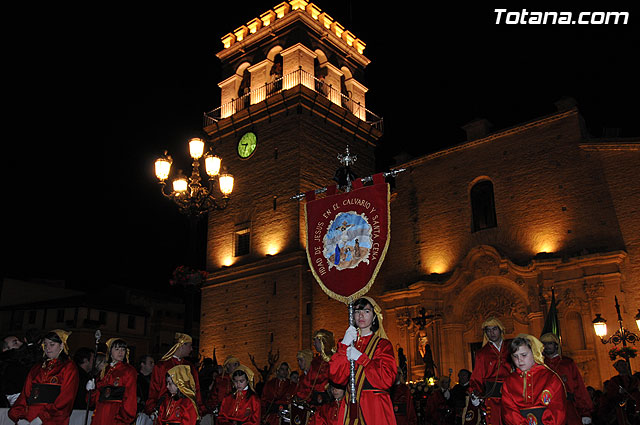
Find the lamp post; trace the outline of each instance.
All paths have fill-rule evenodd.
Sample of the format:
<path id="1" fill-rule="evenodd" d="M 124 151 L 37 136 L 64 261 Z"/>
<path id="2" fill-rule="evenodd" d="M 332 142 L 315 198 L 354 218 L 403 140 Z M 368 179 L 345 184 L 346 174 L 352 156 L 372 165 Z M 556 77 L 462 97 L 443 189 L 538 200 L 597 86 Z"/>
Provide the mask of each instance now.
<path id="1" fill-rule="evenodd" d="M 624 327 L 617 296 L 614 296 L 619 328 L 608 338 L 606 337 L 607 331 L 606 319 L 602 318 L 600 313 L 597 313 L 593 321 L 592 321 L 596 335 L 600 338 L 602 343 L 605 344 L 611 343 L 615 345 L 622 344 L 623 348 L 627 346 L 627 343 L 634 344 L 640 340 L 639 336 Z M 636 324 L 640 330 L 640 308 L 637 315 L 635 316 Z M 628 354 L 624 356 L 629 369 L 629 373 L 631 373 L 631 367 Z"/>
<path id="2" fill-rule="evenodd" d="M 225 172 L 221 173 L 221 159 L 210 150 L 205 154 L 206 141 L 198 136 L 189 140 L 189 152 L 192 159 L 192 169 L 190 177 L 185 176 L 180 169 L 172 182 L 172 191 L 167 193 L 166 184 L 169 177 L 173 161 L 171 156 L 166 153 L 155 161 L 155 173 L 161 188 L 162 195 L 171 200 L 177 205 L 179 211 L 187 216 L 190 222 L 189 247 L 189 256 L 190 266 L 197 270 L 197 231 L 199 219 L 211 211 L 225 209 L 233 189 L 234 180 L 232 175 Z M 190 334 L 192 330 L 194 297 L 194 290 L 185 286 L 186 298 L 185 325 L 185 332 Z M 200 172 L 200 159 L 204 159 L 204 169 L 209 178 L 207 184 L 203 186 Z M 215 197 L 214 190 L 217 181 L 221 196 Z"/>

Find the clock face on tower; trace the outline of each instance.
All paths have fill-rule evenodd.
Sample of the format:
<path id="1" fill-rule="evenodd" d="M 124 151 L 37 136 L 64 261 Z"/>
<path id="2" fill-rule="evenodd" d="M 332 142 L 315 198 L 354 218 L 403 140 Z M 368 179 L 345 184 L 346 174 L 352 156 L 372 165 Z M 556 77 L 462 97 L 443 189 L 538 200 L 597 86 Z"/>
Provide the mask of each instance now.
<path id="1" fill-rule="evenodd" d="M 249 158 L 254 152 L 256 148 L 257 144 L 257 138 L 254 132 L 246 132 L 241 138 L 238 143 L 237 149 L 238 155 L 242 158 Z"/>

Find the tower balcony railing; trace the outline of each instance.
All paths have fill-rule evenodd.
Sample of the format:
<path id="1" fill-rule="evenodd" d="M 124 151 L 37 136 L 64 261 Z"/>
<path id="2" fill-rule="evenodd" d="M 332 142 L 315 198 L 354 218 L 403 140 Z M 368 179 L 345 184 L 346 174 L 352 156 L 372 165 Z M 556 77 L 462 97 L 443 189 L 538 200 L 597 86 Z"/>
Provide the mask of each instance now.
<path id="1" fill-rule="evenodd" d="M 206 127 L 245 109 L 252 105 L 260 102 L 283 91 L 299 85 L 303 85 L 327 98 L 334 103 L 348 110 L 357 117 L 379 130 L 383 132 L 383 119 L 367 109 L 358 102 L 320 79 L 301 69 L 280 77 L 258 88 L 247 92 L 238 98 L 230 101 L 204 114 L 204 126 Z"/>

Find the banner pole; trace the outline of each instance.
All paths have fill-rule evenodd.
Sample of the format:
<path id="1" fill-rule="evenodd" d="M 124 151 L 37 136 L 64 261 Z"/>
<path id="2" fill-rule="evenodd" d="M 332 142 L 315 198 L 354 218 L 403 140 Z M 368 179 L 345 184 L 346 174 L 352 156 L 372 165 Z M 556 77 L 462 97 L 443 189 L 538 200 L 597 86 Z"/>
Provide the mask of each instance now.
<path id="1" fill-rule="evenodd" d="M 350 382 L 351 402 L 356 404 L 356 395 L 355 374 L 355 361 L 350 359 Z M 353 302 L 349 302 L 349 322 L 350 326 L 354 326 L 355 321 L 354 318 L 353 306 Z M 351 345 L 353 346 L 353 341 Z"/>

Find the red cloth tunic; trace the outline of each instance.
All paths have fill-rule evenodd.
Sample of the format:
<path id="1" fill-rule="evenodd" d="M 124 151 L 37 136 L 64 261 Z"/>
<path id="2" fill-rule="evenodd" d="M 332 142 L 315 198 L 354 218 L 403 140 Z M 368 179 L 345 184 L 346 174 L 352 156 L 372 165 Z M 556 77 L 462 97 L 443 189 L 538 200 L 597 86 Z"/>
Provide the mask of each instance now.
<path id="1" fill-rule="evenodd" d="M 92 392 L 92 405 L 96 405 L 91 423 L 94 425 L 108 425 L 117 424 L 128 425 L 136 419 L 137 413 L 137 372 L 134 367 L 125 363 L 119 362 L 114 366 L 106 365 L 104 377 L 97 382 L 95 391 Z M 125 387 L 125 392 L 122 401 L 99 401 L 100 395 L 104 390 L 106 386 Z"/>
<path id="2" fill-rule="evenodd" d="M 166 376 L 169 370 L 174 367 L 180 365 L 186 365 L 190 366 L 191 373 L 194 379 L 196 390 L 196 401 L 201 413 L 204 413 L 205 408 L 202 402 L 199 381 L 198 372 L 194 365 L 185 359 L 179 359 L 175 356 L 165 361 L 161 361 L 155 364 L 152 375 L 149 390 L 149 395 L 145 407 L 145 411 L 149 416 L 155 410 L 163 396 L 168 396 L 168 391 L 166 387 Z"/>
<path id="3" fill-rule="evenodd" d="M 567 404 L 565 389 L 562 381 L 558 375 L 543 365 L 535 364 L 529 371 L 523 372 L 517 369 L 505 380 L 502 390 L 502 412 L 505 425 L 541 425 L 533 418 L 521 415 L 520 409 L 545 408 L 542 417 L 542 424 L 547 425 L 565 425 L 566 418 Z"/>
<path id="4" fill-rule="evenodd" d="M 391 389 L 391 396 L 397 425 L 417 425 L 417 419 L 416 412 L 410 388 L 405 383 L 396 383 Z"/>
<path id="5" fill-rule="evenodd" d="M 234 423 L 249 425 L 260 425 L 261 419 L 261 410 L 259 398 L 255 394 L 249 393 L 246 389 L 226 396 L 221 403 L 218 419 L 218 425 L 234 425 Z"/>
<path id="6" fill-rule="evenodd" d="M 262 413 L 263 420 L 271 425 L 278 425 L 279 421 L 278 411 L 285 406 L 288 405 L 296 390 L 296 386 L 288 379 L 283 379 L 273 378 L 266 383 L 263 388 L 261 397 Z"/>
<path id="7" fill-rule="evenodd" d="M 67 425 L 73 408 L 79 380 L 77 368 L 71 359 L 61 360 L 53 359 L 34 366 L 28 374 L 20 396 L 9 410 L 8 415 L 10 419 L 16 422 L 20 419 L 32 420 L 38 417 L 47 425 Z M 60 392 L 54 403 L 28 405 L 27 400 L 31 394 L 34 384 L 56 384 L 61 386 Z"/>
<path id="8" fill-rule="evenodd" d="M 233 384 L 230 375 L 224 374 L 216 377 L 209 395 L 205 404 L 208 411 L 212 411 L 216 408 L 219 408 L 222 402 L 225 397 L 233 392 Z"/>
<path id="9" fill-rule="evenodd" d="M 329 380 L 329 363 L 324 360 L 320 355 L 316 355 L 312 360 L 310 367 L 306 374 L 301 374 L 297 389 L 296 395 L 299 399 L 309 401 L 314 391 L 322 393 L 326 391 L 326 387 Z"/>
<path id="10" fill-rule="evenodd" d="M 316 411 L 316 413 L 309 418 L 308 425 L 341 425 L 342 421 L 342 417 L 340 415 L 340 410 L 343 398 L 342 400 L 333 400 L 320 406 Z"/>
<path id="11" fill-rule="evenodd" d="M 355 363 L 356 369 L 363 368 L 364 376 L 368 385 L 362 390 L 357 404 L 360 408 L 366 425 L 396 425 L 392 402 L 388 391 L 395 381 L 397 374 L 397 368 L 392 344 L 386 339 L 380 339 L 371 357 L 365 355 L 366 348 L 372 338 L 372 334 L 358 339 L 354 345 L 362 354 Z M 331 357 L 329 376 L 332 382 L 342 385 L 348 385 L 350 374 L 350 363 L 346 355 L 347 346 L 339 342 L 337 352 Z M 345 403 L 341 404 L 340 418 L 345 418 L 346 404 L 350 402 L 345 399 Z"/>
<path id="12" fill-rule="evenodd" d="M 511 372 L 511 366 L 508 360 L 509 356 L 508 345 L 507 341 L 503 341 L 499 352 L 493 343 L 487 342 L 481 349 L 477 351 L 475 358 L 475 365 L 470 379 L 469 390 L 476 393 L 477 395 L 481 395 L 485 393 L 485 383 L 503 382 Z M 486 415 L 486 421 L 487 425 L 501 425 L 501 410 L 500 398 L 496 397 L 491 397 L 484 400 Z"/>
<path id="13" fill-rule="evenodd" d="M 583 379 L 575 363 L 572 359 L 559 355 L 552 358 L 545 358 L 545 364 L 557 373 L 563 381 L 568 395 L 568 402 L 569 408 L 567 414 L 567 421 L 568 425 L 582 425 L 581 417 L 591 417 L 593 409 L 593 403 L 584 383 Z"/>
<path id="14" fill-rule="evenodd" d="M 172 424 L 191 425 L 196 425 L 198 418 L 198 413 L 192 401 L 188 397 L 183 397 L 175 399 L 172 397 L 166 397 L 159 408 L 159 412 L 154 425 L 168 425 Z"/>
<path id="15" fill-rule="evenodd" d="M 445 425 L 453 422 L 453 418 L 452 411 L 448 411 L 450 407 L 446 398 L 442 390 L 436 387 L 428 397 L 426 405 L 425 414 L 428 422 L 434 425 Z"/>

